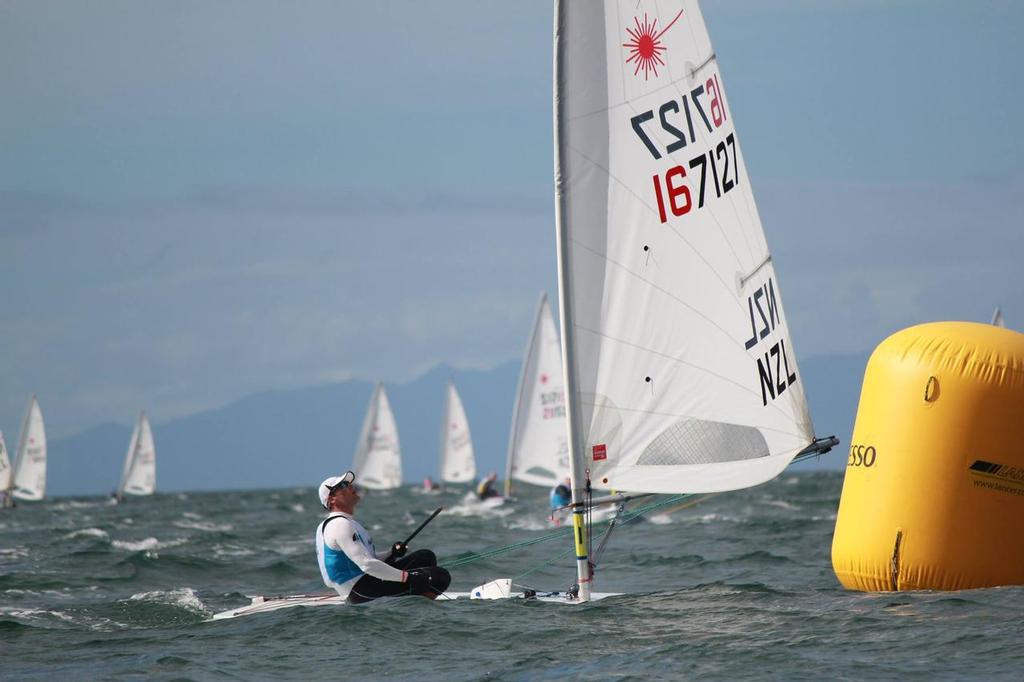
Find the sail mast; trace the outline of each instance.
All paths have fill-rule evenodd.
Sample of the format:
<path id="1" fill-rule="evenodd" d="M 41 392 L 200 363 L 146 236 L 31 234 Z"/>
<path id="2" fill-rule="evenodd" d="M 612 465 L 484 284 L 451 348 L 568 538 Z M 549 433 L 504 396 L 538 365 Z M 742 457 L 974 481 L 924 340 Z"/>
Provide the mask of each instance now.
<path id="1" fill-rule="evenodd" d="M 563 94 L 565 45 L 562 39 L 565 26 L 565 6 L 562 0 L 556 0 L 554 22 L 554 131 L 555 153 L 554 174 L 558 285 L 563 377 L 565 389 L 566 424 L 570 455 L 570 472 L 573 519 L 572 523 L 577 567 L 578 601 L 590 601 L 591 568 L 588 555 L 587 536 L 584 526 L 585 512 L 584 488 L 587 475 L 583 466 L 583 445 L 579 430 L 578 384 L 574 357 L 571 279 L 569 275 L 568 234 L 565 221 L 566 209 L 566 196 L 564 187 L 562 133 L 566 126 Z"/>

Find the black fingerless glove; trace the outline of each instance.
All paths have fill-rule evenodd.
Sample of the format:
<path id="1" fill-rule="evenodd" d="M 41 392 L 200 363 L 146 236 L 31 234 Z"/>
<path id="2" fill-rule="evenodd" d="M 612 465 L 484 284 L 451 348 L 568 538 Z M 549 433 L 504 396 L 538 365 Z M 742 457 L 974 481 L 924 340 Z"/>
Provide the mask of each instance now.
<path id="1" fill-rule="evenodd" d="M 410 594 L 422 594 L 426 592 L 431 588 L 429 575 L 424 572 L 420 572 L 419 569 L 414 569 L 407 572 L 407 577 L 406 582 L 409 587 Z"/>

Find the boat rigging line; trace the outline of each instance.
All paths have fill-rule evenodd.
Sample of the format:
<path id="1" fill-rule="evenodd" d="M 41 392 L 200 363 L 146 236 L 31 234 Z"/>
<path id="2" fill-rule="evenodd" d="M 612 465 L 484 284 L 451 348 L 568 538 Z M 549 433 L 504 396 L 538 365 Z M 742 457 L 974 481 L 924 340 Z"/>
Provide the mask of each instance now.
<path id="1" fill-rule="evenodd" d="M 629 511 L 625 509 L 626 502 L 656 496 L 652 493 L 638 494 L 616 494 L 594 498 L 588 470 L 586 474 L 586 499 L 578 504 L 586 505 L 587 523 L 587 533 L 592 534 L 593 527 L 608 524 L 600 539 L 600 545 L 592 552 L 591 572 L 596 565 L 606 546 L 614 528 L 626 524 L 654 511 L 663 509 L 669 513 L 697 504 L 717 493 L 708 494 L 688 493 L 665 496 Z M 440 565 L 449 570 L 506 554 L 526 547 L 551 541 L 571 535 L 574 530 L 570 525 L 538 537 L 452 558 Z M 799 453 L 793 460 L 791 464 L 817 457 L 827 452 L 839 442 L 835 436 L 816 439 Z M 593 507 L 616 502 L 620 507 L 610 520 L 593 522 L 591 512 Z M 514 578 L 521 578 L 570 555 L 576 550 L 570 547 L 514 576 Z M 413 537 L 440 512 L 440 507 L 413 533 Z M 577 505 L 570 504 L 553 510 L 558 511 L 572 508 Z M 593 547 L 591 543 L 592 536 L 588 534 L 588 546 Z"/>

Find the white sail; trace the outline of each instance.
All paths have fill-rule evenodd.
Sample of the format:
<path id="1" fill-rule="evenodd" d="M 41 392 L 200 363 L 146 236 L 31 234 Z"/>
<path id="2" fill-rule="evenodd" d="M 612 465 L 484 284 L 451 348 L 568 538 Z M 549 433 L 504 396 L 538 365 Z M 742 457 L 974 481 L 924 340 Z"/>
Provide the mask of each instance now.
<path id="1" fill-rule="evenodd" d="M 121 479 L 117 494 L 120 497 L 126 494 L 137 495 L 151 495 L 155 490 L 156 466 L 154 442 L 150 425 L 146 414 L 142 411 L 133 430 L 126 456 Z"/>
<path id="2" fill-rule="evenodd" d="M 538 305 L 531 332 L 524 354 L 514 409 L 508 447 L 506 483 L 512 479 L 541 486 L 553 486 L 569 476 L 569 452 L 565 422 L 565 401 L 560 340 L 546 296 L 542 294 Z"/>
<path id="3" fill-rule="evenodd" d="M 813 439 L 813 430 L 781 298 L 781 291 L 756 207 L 717 58 L 696 0 L 565 1 L 556 4 L 556 206 L 558 223 L 560 291 L 573 455 L 597 488 L 663 493 L 698 493 L 744 488 L 773 478 Z"/>
<path id="4" fill-rule="evenodd" d="M 396 488 L 401 485 L 401 459 L 399 439 L 396 423 L 383 385 L 378 383 L 371 398 L 353 460 L 353 470 L 356 475 L 357 484 L 369 489 L 387 489 Z"/>
<path id="5" fill-rule="evenodd" d="M 0 431 L 0 495 L 6 494 L 11 486 L 13 479 L 13 471 L 2 431 Z"/>
<path id="6" fill-rule="evenodd" d="M 441 429 L 440 474 L 443 482 L 463 482 L 472 481 L 476 475 L 476 468 L 472 440 L 468 422 L 460 397 L 453 383 L 449 381 L 447 386 L 445 406 Z"/>
<path id="7" fill-rule="evenodd" d="M 991 323 L 992 325 L 1005 328 L 1005 323 L 1003 315 L 1001 311 L 1000 307 L 997 306 L 993 314 Z"/>
<path id="8" fill-rule="evenodd" d="M 47 451 L 45 428 L 41 411 L 37 400 L 34 395 L 30 402 L 23 424 L 19 440 L 14 468 L 12 493 L 15 498 L 25 500 L 41 500 L 45 496 Z"/>

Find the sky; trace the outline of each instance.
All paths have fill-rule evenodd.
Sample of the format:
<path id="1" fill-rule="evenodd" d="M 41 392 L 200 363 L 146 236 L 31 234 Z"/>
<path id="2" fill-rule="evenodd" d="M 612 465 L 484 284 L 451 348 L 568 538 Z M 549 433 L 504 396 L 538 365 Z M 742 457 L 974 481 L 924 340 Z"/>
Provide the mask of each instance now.
<path id="1" fill-rule="evenodd" d="M 316 385 L 351 378 L 406 382 L 439 362 L 484 369 L 520 356 L 540 290 L 556 291 L 552 190 L 551 7 L 548 2 L 201 2 L 5 0 L 0 8 L 0 426 L 13 441 L 30 394 L 38 393 L 51 437 L 71 435 L 103 421 L 130 423 L 142 408 L 157 422 L 222 405 L 256 391 Z M 998 304 L 1013 328 L 1024 315 L 1019 262 L 1024 251 L 1022 93 L 1024 3 L 1008 1 L 707 0 L 703 6 L 775 264 L 797 353 L 802 357 L 865 353 L 898 328 L 946 318 L 987 321 Z"/>

